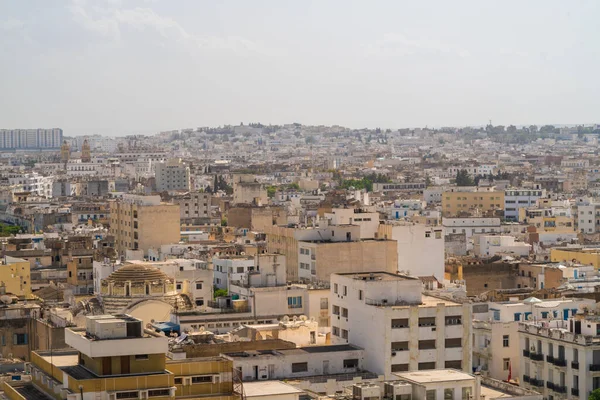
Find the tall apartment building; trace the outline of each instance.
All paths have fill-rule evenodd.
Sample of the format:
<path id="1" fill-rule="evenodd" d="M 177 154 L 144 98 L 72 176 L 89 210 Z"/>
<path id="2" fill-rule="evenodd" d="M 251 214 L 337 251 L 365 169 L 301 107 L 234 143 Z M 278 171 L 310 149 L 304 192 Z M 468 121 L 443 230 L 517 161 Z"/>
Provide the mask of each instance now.
<path id="1" fill-rule="evenodd" d="M 52 129 L 16 129 L 10 130 L 4 129 L 0 129 L 0 149 L 56 149 L 60 148 L 63 142 L 63 131 L 59 128 L 54 128 Z"/>
<path id="2" fill-rule="evenodd" d="M 561 399 L 572 398 L 584 400 L 588 398 L 591 391 L 600 388 L 600 321 L 598 316 L 587 312 L 579 313 L 574 309 L 567 320 L 561 318 L 551 321 L 538 321 L 520 322 L 519 327 L 520 343 L 522 351 L 520 380 L 526 388 L 531 388 L 541 393 L 548 399 Z"/>
<path id="3" fill-rule="evenodd" d="M 83 399 L 145 399 L 160 400 L 201 398 L 208 400 L 233 400 L 238 397 L 234 391 L 232 362 L 222 357 L 185 359 L 185 353 L 170 352 L 167 336 L 145 329 L 141 320 L 125 315 L 101 315 L 86 318 L 86 328 L 65 328 L 65 341 L 73 350 L 31 352 L 31 363 L 28 368 L 32 378 L 32 383 L 4 384 L 3 389 L 10 399 L 46 398 Z"/>
<path id="4" fill-rule="evenodd" d="M 578 205 L 577 210 L 577 216 L 576 222 L 579 232 L 587 234 L 591 234 L 595 233 L 600 232 L 600 203 L 595 203 L 589 202 L 588 204 L 584 204 Z"/>
<path id="5" fill-rule="evenodd" d="M 536 206 L 538 199 L 545 196 L 545 190 L 541 189 L 534 190 L 530 189 L 505 189 L 504 206 L 504 217 L 508 220 L 515 221 L 519 221 L 519 208 L 525 208 Z"/>
<path id="6" fill-rule="evenodd" d="M 340 273 L 331 275 L 331 291 L 330 295 L 332 340 L 333 344 L 349 343 L 364 348 L 367 355 L 365 366 L 367 370 L 383 375 L 389 380 L 397 372 L 450 368 L 469 371 L 471 367 L 471 305 L 458 303 L 422 294 L 422 282 L 417 278 L 386 272 L 365 273 Z"/>
<path id="7" fill-rule="evenodd" d="M 520 362 L 522 354 L 519 336 L 519 323 L 531 320 L 549 322 L 557 318 L 566 319 L 575 310 L 594 306 L 594 300 L 588 299 L 557 299 L 539 300 L 535 298 L 529 298 L 521 301 L 491 302 L 487 304 L 479 304 L 474 306 L 473 318 L 473 369 L 479 371 L 485 376 L 500 380 L 507 380 L 509 375 L 516 378 L 521 376 Z M 481 313 L 475 311 L 482 306 L 486 311 Z"/>
<path id="8" fill-rule="evenodd" d="M 142 250 L 146 256 L 149 248 L 158 248 L 163 244 L 176 243 L 180 242 L 180 206 L 175 204 L 162 203 L 159 195 L 145 196 L 129 194 L 124 194 L 123 198 L 110 202 L 110 234 L 115 237 L 115 248 L 120 254 L 124 254 L 126 250 Z"/>
<path id="9" fill-rule="evenodd" d="M 0 287 L 5 294 L 10 294 L 21 297 L 27 297 L 31 296 L 31 284 L 30 265 L 29 261 L 22 259 L 8 256 L 4 256 L 0 263 Z"/>
<path id="10" fill-rule="evenodd" d="M 486 214 L 490 214 L 494 215 L 503 210 L 505 202 L 505 193 L 500 191 L 490 191 L 479 190 L 475 191 L 448 191 L 443 193 L 442 198 L 442 209 L 444 217 L 450 217 L 457 216 L 461 214 L 485 216 Z"/>
<path id="11" fill-rule="evenodd" d="M 189 166 L 181 161 L 181 159 L 169 159 L 168 161 L 155 164 L 155 172 L 156 188 L 158 192 L 167 191 L 178 191 L 176 190 L 186 191 L 190 190 L 191 185 L 190 170 Z"/>
<path id="12" fill-rule="evenodd" d="M 179 197 L 175 197 L 172 201 L 180 206 L 180 219 L 183 220 L 195 218 L 209 218 L 211 215 L 211 200 L 212 196 L 208 193 L 192 192 Z"/>

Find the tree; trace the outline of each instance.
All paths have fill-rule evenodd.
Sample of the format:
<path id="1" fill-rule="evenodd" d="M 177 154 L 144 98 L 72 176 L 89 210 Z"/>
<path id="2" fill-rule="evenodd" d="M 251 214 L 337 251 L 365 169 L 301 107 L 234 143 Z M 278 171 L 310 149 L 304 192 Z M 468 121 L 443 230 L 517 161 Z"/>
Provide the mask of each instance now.
<path id="1" fill-rule="evenodd" d="M 588 398 L 588 400 L 600 400 L 600 389 L 594 389 L 590 394 Z"/>
<path id="2" fill-rule="evenodd" d="M 214 286 L 214 291 L 213 289 L 214 297 L 215 298 L 225 296 L 229 295 L 228 294 L 228 291 L 225 289 L 221 289 L 216 286 Z"/>
<path id="3" fill-rule="evenodd" d="M 471 178 L 467 170 L 463 169 L 462 169 L 457 172 L 456 181 L 456 185 L 459 186 L 474 186 L 475 184 L 474 180 Z"/>

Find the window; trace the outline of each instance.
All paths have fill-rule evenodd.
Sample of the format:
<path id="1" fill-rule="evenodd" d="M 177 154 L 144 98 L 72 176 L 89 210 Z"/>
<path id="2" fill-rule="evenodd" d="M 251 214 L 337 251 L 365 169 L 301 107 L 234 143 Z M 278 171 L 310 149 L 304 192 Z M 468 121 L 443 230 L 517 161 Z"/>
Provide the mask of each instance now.
<path id="1" fill-rule="evenodd" d="M 363 300 L 363 291 L 361 290 L 359 290 L 358 295 L 359 300 Z"/>
<path id="2" fill-rule="evenodd" d="M 391 328 L 394 329 L 407 328 L 409 325 L 409 320 L 407 319 L 392 319 L 391 324 Z"/>
<path id="3" fill-rule="evenodd" d="M 344 329 L 342 329 L 341 332 L 341 337 L 344 339 L 348 339 L 348 331 Z"/>
<path id="4" fill-rule="evenodd" d="M 18 334 L 14 334 L 13 339 L 13 344 L 16 345 L 24 345 L 28 344 L 28 339 L 27 334 L 22 334 L 16 333 Z"/>
<path id="5" fill-rule="evenodd" d="M 298 363 L 292 363 L 292 373 L 308 372 L 308 363 L 306 362 L 302 362 Z"/>
<path id="6" fill-rule="evenodd" d="M 332 314 L 337 315 L 341 314 L 340 313 L 340 307 L 335 305 L 333 305 L 332 308 Z"/>
<path id="7" fill-rule="evenodd" d="M 461 360 L 457 360 L 453 361 L 446 361 L 445 364 L 445 368 L 453 369 L 462 370 L 462 364 Z"/>
<path id="8" fill-rule="evenodd" d="M 348 318 L 348 309 L 344 308 L 341 308 L 341 316 L 344 318 Z"/>
<path id="9" fill-rule="evenodd" d="M 503 358 L 503 369 L 504 371 L 508 371 L 510 367 L 510 358 Z"/>
<path id="10" fill-rule="evenodd" d="M 509 335 L 503 335 L 503 347 L 509 347 Z"/>
<path id="11" fill-rule="evenodd" d="M 436 368 L 436 363 L 434 362 L 423 362 L 418 364 L 418 370 L 431 370 Z"/>
<path id="12" fill-rule="evenodd" d="M 337 294 L 338 292 L 338 284 L 336 283 L 334 283 L 334 288 L 333 286 L 334 290 L 334 293 Z"/>
<path id="13" fill-rule="evenodd" d="M 176 285 L 176 289 L 179 290 L 183 289 L 182 288 L 182 284 L 181 283 L 177 283 Z"/>
<path id="14" fill-rule="evenodd" d="M 323 310 L 328 310 L 328 298 L 321 298 L 320 301 L 320 309 Z"/>
<path id="15" fill-rule="evenodd" d="M 436 318 L 434 317 L 423 317 L 419 318 L 419 325 L 420 327 L 429 326 L 435 326 Z"/>
<path id="16" fill-rule="evenodd" d="M 358 368 L 358 359 L 345 359 L 347 360 L 343 360 L 343 368 Z"/>
<path id="17" fill-rule="evenodd" d="M 302 308 L 302 297 L 300 296 L 296 296 L 292 297 L 288 297 L 288 308 Z"/>
<path id="18" fill-rule="evenodd" d="M 462 400 L 469 400 L 472 395 L 472 388 L 470 387 L 463 387 L 462 390 Z"/>
<path id="19" fill-rule="evenodd" d="M 135 360 L 148 360 L 149 358 L 150 357 L 146 354 L 142 354 L 140 355 L 135 355 Z"/>
<path id="20" fill-rule="evenodd" d="M 392 352 L 403 351 L 407 351 L 408 349 L 409 343 L 408 341 L 405 341 L 401 342 L 392 342 L 391 345 L 391 350 Z"/>
<path id="21" fill-rule="evenodd" d="M 445 347 L 448 348 L 457 348 L 462 346 L 462 339 L 460 338 L 449 338 L 445 339 Z"/>
<path id="22" fill-rule="evenodd" d="M 203 283 L 197 282 L 196 285 L 196 290 L 201 290 L 203 287 Z"/>
<path id="23" fill-rule="evenodd" d="M 149 390 L 148 393 L 148 397 L 166 397 L 170 396 L 170 389 L 155 389 L 153 390 Z"/>
<path id="24" fill-rule="evenodd" d="M 333 335 L 338 337 L 340 336 L 339 327 L 333 326 L 332 327 L 332 333 Z"/>
<path id="25" fill-rule="evenodd" d="M 116 399 L 138 399 L 139 392 L 137 391 L 132 391 L 130 392 L 122 392 L 116 393 Z"/>
<path id="26" fill-rule="evenodd" d="M 436 341 L 434 340 L 420 340 L 419 343 L 419 348 L 420 350 L 435 349 L 436 347 Z"/>
<path id="27" fill-rule="evenodd" d="M 347 286 L 344 285 L 343 288 L 343 294 L 341 295 L 346 296 L 347 294 Z"/>
<path id="28" fill-rule="evenodd" d="M 446 316 L 445 319 L 445 324 L 448 325 L 461 325 L 461 316 Z"/>
<path id="29" fill-rule="evenodd" d="M 447 388 L 445 389 L 444 390 L 444 400 L 453 400 L 454 398 L 454 389 L 452 388 Z"/>
<path id="30" fill-rule="evenodd" d="M 191 379 L 191 380 L 193 384 L 208 383 L 212 383 L 213 379 L 214 378 L 210 375 L 206 376 L 207 375 L 203 376 L 193 376 Z"/>
<path id="31" fill-rule="evenodd" d="M 237 267 L 237 273 L 244 273 L 244 267 Z"/>

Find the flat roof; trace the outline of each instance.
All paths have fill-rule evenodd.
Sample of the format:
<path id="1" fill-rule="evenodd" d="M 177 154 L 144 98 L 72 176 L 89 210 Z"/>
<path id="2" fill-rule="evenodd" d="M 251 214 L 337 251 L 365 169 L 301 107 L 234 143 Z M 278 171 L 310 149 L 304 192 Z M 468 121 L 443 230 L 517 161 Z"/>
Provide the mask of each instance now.
<path id="1" fill-rule="evenodd" d="M 73 366 L 78 364 L 78 353 L 66 354 L 55 353 L 51 355 L 46 353 L 44 354 L 38 354 L 41 358 L 47 362 L 52 364 L 55 366 L 60 367 Z"/>
<path id="2" fill-rule="evenodd" d="M 442 303 L 447 306 L 454 306 L 461 305 L 460 303 L 442 298 L 431 296 L 426 295 L 422 295 L 422 306 L 431 307 L 435 306 L 440 303 Z"/>
<path id="3" fill-rule="evenodd" d="M 400 373 L 395 374 L 402 379 L 409 380 L 421 384 L 451 381 L 456 381 L 475 380 L 475 377 L 467 373 L 452 369 L 440 369 L 436 370 L 428 370 Z"/>
<path id="4" fill-rule="evenodd" d="M 383 280 L 387 281 L 408 280 L 418 280 L 418 278 L 410 276 L 392 273 L 384 271 L 377 271 L 373 272 L 369 272 L 349 273 L 337 273 L 332 275 L 337 275 L 351 277 L 355 279 L 360 279 L 367 278 L 364 280 L 369 281 L 368 277 L 369 278 L 375 278 L 372 280 L 379 281 Z"/>
<path id="5" fill-rule="evenodd" d="M 244 382 L 244 390 L 246 397 L 255 397 L 270 396 L 286 394 L 300 394 L 305 392 L 303 391 L 280 381 L 273 380 L 273 381 Z"/>

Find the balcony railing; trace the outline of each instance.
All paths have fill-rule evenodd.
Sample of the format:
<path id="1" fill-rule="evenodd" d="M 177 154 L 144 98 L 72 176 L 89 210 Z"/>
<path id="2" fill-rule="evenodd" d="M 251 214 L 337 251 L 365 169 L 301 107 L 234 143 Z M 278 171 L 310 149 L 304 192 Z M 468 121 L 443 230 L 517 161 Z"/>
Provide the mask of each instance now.
<path id="1" fill-rule="evenodd" d="M 547 356 L 546 357 L 546 361 L 550 363 L 554 363 L 554 357 L 549 355 Z"/>
<path id="2" fill-rule="evenodd" d="M 530 355 L 530 351 L 528 350 L 523 350 L 523 356 L 525 357 L 529 357 Z"/>
<path id="3" fill-rule="evenodd" d="M 567 390 L 566 386 L 562 386 L 558 385 L 555 384 L 553 388 L 554 391 L 558 393 L 566 394 L 567 392 Z"/>
<path id="4" fill-rule="evenodd" d="M 579 389 L 573 388 L 571 390 L 571 394 L 574 396 L 579 396 Z"/>
<path id="5" fill-rule="evenodd" d="M 544 355 L 540 353 L 530 353 L 529 357 L 531 360 L 538 361 L 543 361 L 544 359 Z"/>
<path id="6" fill-rule="evenodd" d="M 539 387 L 543 387 L 544 386 L 544 382 L 545 381 L 534 378 L 531 378 L 530 380 L 530 384 L 533 386 Z"/>
<path id="7" fill-rule="evenodd" d="M 553 360 L 553 364 L 556 366 L 562 367 L 566 367 L 567 363 L 566 359 L 556 358 Z"/>
<path id="8" fill-rule="evenodd" d="M 546 386 L 547 388 L 552 390 L 554 389 L 554 385 L 553 382 L 546 382 Z"/>
<path id="9" fill-rule="evenodd" d="M 575 369 L 579 369 L 579 362 L 577 362 L 573 361 L 572 363 L 571 361 L 571 368 Z"/>
<path id="10" fill-rule="evenodd" d="M 590 364 L 589 367 L 590 371 L 600 371 L 600 364 Z"/>
<path id="11" fill-rule="evenodd" d="M 530 381 L 530 377 L 528 375 L 524 375 L 523 377 L 523 381 L 527 383 L 531 382 Z"/>

